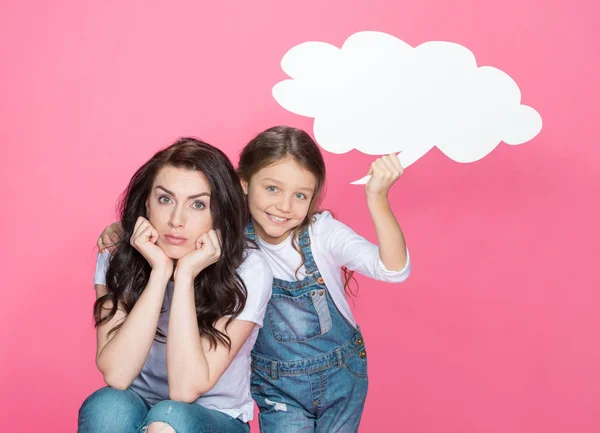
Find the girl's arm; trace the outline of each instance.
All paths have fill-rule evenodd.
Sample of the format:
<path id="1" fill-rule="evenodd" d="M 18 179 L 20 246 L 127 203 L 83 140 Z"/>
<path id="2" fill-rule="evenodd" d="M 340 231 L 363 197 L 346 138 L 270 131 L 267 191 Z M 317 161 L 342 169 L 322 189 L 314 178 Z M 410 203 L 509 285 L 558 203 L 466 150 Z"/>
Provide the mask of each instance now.
<path id="1" fill-rule="evenodd" d="M 131 243 L 149 262 L 152 268 L 149 280 L 144 290 L 128 315 L 119 305 L 116 315 L 110 321 L 97 327 L 97 347 L 96 364 L 102 374 L 107 385 L 119 389 L 127 389 L 142 369 L 151 347 L 155 336 L 166 287 L 172 272 L 172 261 L 166 257 L 160 248 L 154 244 L 158 234 L 146 219 L 140 218 L 137 223 Z M 97 298 L 106 294 L 107 290 L 105 285 L 95 284 Z M 109 331 L 119 323 L 123 324 L 117 331 L 108 335 Z M 107 303 L 103 306 L 105 310 L 112 307 L 112 303 Z"/>
<path id="2" fill-rule="evenodd" d="M 123 235 L 123 228 L 120 222 L 118 221 L 111 224 L 105 228 L 99 237 L 97 243 L 98 248 L 101 253 L 107 250 L 112 254 L 116 251 L 118 243 Z"/>
<path id="3" fill-rule="evenodd" d="M 386 269 L 393 271 L 400 271 L 406 266 L 408 257 L 405 240 L 401 229 L 389 205 L 388 196 L 389 190 L 402 174 L 403 170 L 397 155 L 391 154 L 379 158 L 372 163 L 369 173 L 371 177 L 365 187 L 368 208 L 374 224 L 378 242 L 380 258 Z"/>
<path id="4" fill-rule="evenodd" d="M 406 280 L 410 273 L 410 260 L 403 234 L 391 210 L 387 197 L 387 191 L 403 171 L 395 155 L 390 155 L 393 168 L 389 168 L 388 164 L 380 159 L 374 162 L 369 172 L 372 176 L 366 186 L 367 202 L 375 227 L 379 245 L 374 244 L 356 233 L 352 229 L 341 222 L 336 220 L 327 212 L 320 214 L 312 227 L 316 236 L 315 240 L 317 249 L 323 251 L 322 258 L 337 267 L 344 267 L 371 278 L 392 283 L 399 283 Z"/>

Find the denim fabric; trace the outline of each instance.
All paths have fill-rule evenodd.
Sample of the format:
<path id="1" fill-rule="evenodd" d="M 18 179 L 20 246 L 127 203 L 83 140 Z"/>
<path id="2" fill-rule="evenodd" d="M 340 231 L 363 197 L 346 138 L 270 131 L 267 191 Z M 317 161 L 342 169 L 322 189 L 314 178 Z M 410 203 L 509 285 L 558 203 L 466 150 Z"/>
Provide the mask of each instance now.
<path id="1" fill-rule="evenodd" d="M 133 433 L 138 431 L 142 427 L 144 419 L 150 408 L 141 397 L 131 390 L 124 391 L 109 387 L 105 387 L 96 391 L 85 400 L 79 411 L 78 426 L 78 433 Z"/>
<path id="2" fill-rule="evenodd" d="M 342 433 L 356 432 L 361 418 L 368 387 L 366 350 L 360 330 L 353 327 L 338 310 L 327 289 L 313 258 L 308 229 L 303 229 L 298 238 L 298 242 L 305 259 L 306 277 L 300 281 L 284 281 L 274 277 L 272 297 L 269 302 L 263 327 L 260 331 L 252 353 L 252 368 L 251 387 L 252 395 L 260 410 L 259 421 L 261 433 L 293 433 L 297 432 Z M 246 229 L 246 236 L 256 241 L 253 225 L 249 223 Z"/>
<path id="3" fill-rule="evenodd" d="M 150 407 L 139 395 L 129 389 L 124 391 L 106 387 L 95 392 L 85 400 L 79 412 L 78 433 L 128 433 L 145 432 L 148 425 L 154 422 L 163 422 L 168 424 L 178 433 L 246 433 L 250 432 L 249 425 L 216 410 L 212 410 L 195 403 L 184 403 L 171 400 L 164 400 Z"/>

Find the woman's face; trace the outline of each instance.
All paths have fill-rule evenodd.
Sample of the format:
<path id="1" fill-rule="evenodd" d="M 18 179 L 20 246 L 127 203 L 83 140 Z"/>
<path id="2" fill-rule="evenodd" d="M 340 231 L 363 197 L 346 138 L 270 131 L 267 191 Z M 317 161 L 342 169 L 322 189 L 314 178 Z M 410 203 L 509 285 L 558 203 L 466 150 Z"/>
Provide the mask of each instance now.
<path id="1" fill-rule="evenodd" d="M 195 249 L 196 240 L 203 234 L 213 229 L 212 215 L 210 209 L 211 189 L 204 173 L 171 166 L 164 166 L 158 173 L 146 202 L 146 208 L 149 222 L 158 232 L 158 239 L 156 244 L 172 259 L 179 259 Z"/>

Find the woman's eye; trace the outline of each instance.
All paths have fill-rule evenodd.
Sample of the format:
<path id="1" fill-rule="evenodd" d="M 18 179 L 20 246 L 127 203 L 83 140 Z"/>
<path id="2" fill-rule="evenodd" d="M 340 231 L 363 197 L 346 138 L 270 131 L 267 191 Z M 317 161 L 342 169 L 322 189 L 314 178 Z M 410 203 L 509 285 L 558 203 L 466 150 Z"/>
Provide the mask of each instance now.
<path id="1" fill-rule="evenodd" d="M 277 191 L 277 187 L 273 186 L 268 186 L 266 189 L 270 192 L 275 192 Z"/>
<path id="2" fill-rule="evenodd" d="M 192 206 L 194 209 L 201 210 L 205 209 L 206 207 L 204 203 L 200 201 L 197 201 L 193 203 Z"/>
<path id="3" fill-rule="evenodd" d="M 167 196 L 160 196 L 158 200 L 160 204 L 167 204 L 171 202 L 171 199 Z"/>

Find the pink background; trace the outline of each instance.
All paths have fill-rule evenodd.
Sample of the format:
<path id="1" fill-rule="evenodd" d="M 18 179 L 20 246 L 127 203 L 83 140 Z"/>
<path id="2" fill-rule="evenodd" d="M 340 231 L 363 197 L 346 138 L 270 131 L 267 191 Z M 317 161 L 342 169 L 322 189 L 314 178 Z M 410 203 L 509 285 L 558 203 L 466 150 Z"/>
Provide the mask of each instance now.
<path id="1" fill-rule="evenodd" d="M 313 120 L 293 115 L 277 105 L 271 95 L 272 86 L 285 77 L 278 62 L 289 47 L 311 39 L 339 45 L 357 30 L 376 30 L 390 33 L 413 45 L 434 39 L 460 43 L 473 51 L 480 65 L 492 65 L 508 73 L 520 85 L 524 102 L 541 113 L 545 127 L 533 141 L 513 148 L 502 144 L 480 162 L 458 165 L 435 149 L 409 168 L 391 195 L 392 205 L 407 236 L 413 260 L 413 276 L 402 286 L 385 285 L 361 278 L 355 313 L 365 333 L 369 352 L 370 391 L 360 432 L 527 433 L 600 432 L 599 270 L 597 206 L 600 182 L 598 134 L 600 85 L 598 3 L 591 0 L 416 1 L 368 0 L 214 2 L 174 1 L 89 2 L 66 0 L 49 2 L 3 2 L 0 6 L 0 151 L 2 301 L 0 305 L 0 409 L 3 426 L 19 431 L 75 431 L 77 411 L 84 398 L 104 383 L 94 364 L 95 338 L 91 315 L 95 241 L 103 226 L 114 219 L 114 202 L 135 169 L 155 151 L 182 135 L 196 135 L 226 150 L 233 160 L 251 135 L 274 124 L 289 124 L 311 130 Z M 330 171 L 326 207 L 357 231 L 375 240 L 361 188 L 347 184 L 365 172 L 371 157 L 354 152 L 344 155 L 324 154 Z"/>

